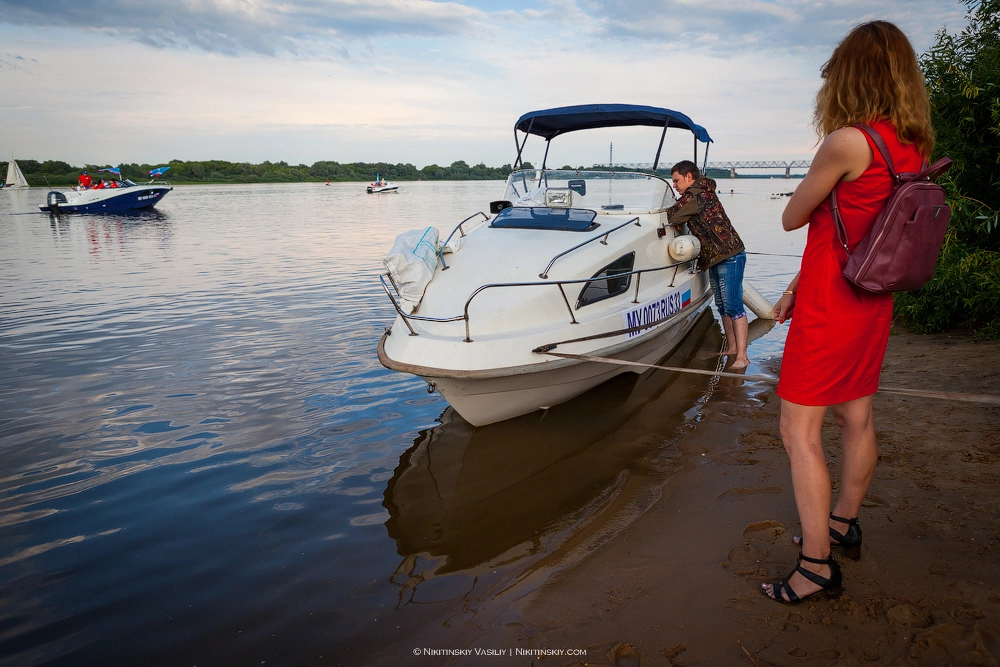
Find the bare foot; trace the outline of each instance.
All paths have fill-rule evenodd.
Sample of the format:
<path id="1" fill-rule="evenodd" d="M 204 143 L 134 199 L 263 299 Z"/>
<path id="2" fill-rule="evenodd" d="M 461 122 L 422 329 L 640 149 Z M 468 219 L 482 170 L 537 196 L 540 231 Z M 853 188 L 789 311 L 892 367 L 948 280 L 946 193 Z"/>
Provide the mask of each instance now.
<path id="1" fill-rule="evenodd" d="M 745 356 L 741 357 L 737 357 L 729 367 L 730 369 L 735 370 L 739 370 L 744 369 L 748 367 L 750 363 L 748 357 Z"/>

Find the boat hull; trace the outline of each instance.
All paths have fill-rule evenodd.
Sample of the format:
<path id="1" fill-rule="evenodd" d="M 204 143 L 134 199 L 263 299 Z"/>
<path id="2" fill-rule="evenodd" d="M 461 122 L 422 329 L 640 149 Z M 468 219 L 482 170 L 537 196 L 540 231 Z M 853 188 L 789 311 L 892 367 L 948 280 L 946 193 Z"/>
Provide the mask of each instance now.
<path id="1" fill-rule="evenodd" d="M 384 186 L 377 187 L 367 186 L 367 193 L 374 194 L 390 192 L 395 192 L 398 190 L 398 186 L 394 185 Z"/>
<path id="2" fill-rule="evenodd" d="M 475 371 L 470 372 L 425 368 L 394 362 L 385 352 L 386 333 L 379 342 L 378 353 L 381 363 L 388 368 L 417 375 L 432 385 L 464 419 L 475 426 L 483 426 L 552 407 L 572 399 L 620 374 L 644 372 L 641 368 L 586 361 L 572 360 L 502 369 L 502 373 Z M 578 350 L 571 344 L 559 347 L 560 352 L 606 357 L 642 363 L 653 363 L 669 354 L 679 346 L 709 303 L 707 292 L 677 316 L 641 336 L 613 346 L 585 351 Z"/>
<path id="3" fill-rule="evenodd" d="M 166 194 L 172 190 L 171 186 L 155 184 L 110 189 L 61 192 L 50 193 L 49 201 L 39 207 L 40 211 L 65 213 L 119 213 L 153 208 Z M 61 195 L 66 201 L 53 201 L 52 194 Z"/>

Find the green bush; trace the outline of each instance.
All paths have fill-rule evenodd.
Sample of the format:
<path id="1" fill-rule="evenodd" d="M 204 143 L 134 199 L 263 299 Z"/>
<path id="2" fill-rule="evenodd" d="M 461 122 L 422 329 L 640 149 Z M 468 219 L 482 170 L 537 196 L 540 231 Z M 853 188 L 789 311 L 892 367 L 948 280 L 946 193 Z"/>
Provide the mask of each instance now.
<path id="1" fill-rule="evenodd" d="M 935 44 L 921 58 L 931 100 L 934 126 L 937 136 L 934 159 L 947 155 L 955 161 L 952 170 L 938 181 L 947 188 L 952 219 L 933 278 L 920 290 L 895 295 L 895 312 L 910 329 L 924 334 L 959 326 L 979 327 L 974 334 L 978 339 L 997 340 L 1000 335 L 1000 163 L 1000 0 L 964 0 L 968 6 L 968 25 L 958 36 L 939 31 Z"/>

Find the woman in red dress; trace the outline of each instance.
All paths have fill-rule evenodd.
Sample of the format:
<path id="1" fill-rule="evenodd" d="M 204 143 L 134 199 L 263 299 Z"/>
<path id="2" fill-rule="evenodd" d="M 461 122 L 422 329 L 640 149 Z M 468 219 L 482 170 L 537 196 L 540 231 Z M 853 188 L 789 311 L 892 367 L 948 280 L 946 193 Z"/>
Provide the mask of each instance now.
<path id="1" fill-rule="evenodd" d="M 823 84 L 818 94 L 814 122 L 823 141 L 807 174 L 788 203 L 781 220 L 786 232 L 810 225 L 800 271 L 775 307 L 776 320 L 791 318 L 777 392 L 781 400 L 780 432 L 790 459 L 795 499 L 802 527 L 802 554 L 794 570 L 781 582 L 763 585 L 763 593 L 781 602 L 795 602 L 822 590 L 835 597 L 840 592 L 842 577 L 830 547 L 843 547 L 846 557 L 859 558 L 862 532 L 856 518 L 874 473 L 878 453 L 871 408 L 888 339 L 892 313 L 892 295 L 868 293 L 849 283 L 841 273 L 847 256 L 837 239 L 828 198 L 834 187 L 852 251 L 870 228 L 894 187 L 884 160 L 868 136 L 854 125 L 866 124 L 874 128 L 887 144 L 897 172 L 918 172 L 934 145 L 925 81 L 907 37 L 892 23 L 876 21 L 857 26 L 842 40 L 822 70 Z M 821 426 L 829 407 L 842 431 L 842 476 L 837 500 L 831 511 L 831 483 L 822 444 Z"/>

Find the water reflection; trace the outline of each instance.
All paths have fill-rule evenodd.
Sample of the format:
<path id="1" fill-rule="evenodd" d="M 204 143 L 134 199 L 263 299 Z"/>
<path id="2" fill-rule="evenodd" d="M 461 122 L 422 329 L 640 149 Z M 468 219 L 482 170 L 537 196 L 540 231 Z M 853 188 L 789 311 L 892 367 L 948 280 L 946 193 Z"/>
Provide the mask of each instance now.
<path id="1" fill-rule="evenodd" d="M 608 488 L 621 484 L 623 471 L 639 469 L 663 473 L 669 470 L 671 454 L 663 448 L 689 413 L 714 387 L 709 377 L 656 371 L 641 375 L 621 375 L 578 398 L 543 412 L 475 429 L 450 408 L 445 411 L 438 426 L 420 433 L 413 446 L 403 454 L 386 490 L 384 504 L 391 515 L 385 525 L 403 560 L 393 579 L 401 588 L 401 603 L 411 602 L 418 586 L 430 578 L 453 573 L 475 574 L 481 569 L 506 566 L 555 547 L 553 534 L 562 530 L 567 520 L 576 521 Z M 663 364 L 714 370 L 722 338 L 711 312 L 707 310 L 679 348 Z"/>
<path id="2" fill-rule="evenodd" d="M 375 642 L 421 645 L 420 634 L 403 638 L 405 617 L 426 628 L 420 603 L 457 598 L 456 610 L 473 610 L 514 583 L 519 595 L 551 571 L 623 530 L 618 518 L 634 517 L 679 459 L 675 440 L 682 418 L 698 419 L 700 400 L 717 399 L 743 380 L 666 375 L 625 376 L 551 412 L 475 431 L 450 413 L 419 379 L 383 370 L 375 358 L 375 343 L 395 313 L 378 287 L 379 261 L 398 233 L 428 224 L 427 211 L 435 211 L 445 232 L 482 202 L 501 196 L 502 182 L 420 182 L 391 197 L 373 198 L 355 183 L 181 186 L 154 211 L 136 216 L 65 215 L 55 220 L 38 211 L 44 188 L 0 194 L 0 664 L 239 664 L 264 660 L 301 664 L 368 627 Z M 750 249 L 796 253 L 778 222 L 784 202 L 767 199 L 771 183 L 740 181 L 757 193 L 724 203 Z M 779 294 L 798 267 L 797 258 L 753 256 L 747 276 L 767 297 Z M 712 369 L 721 339 L 709 317 L 709 330 L 692 364 Z M 786 327 L 777 327 L 750 350 L 754 362 L 780 351 Z M 408 604 L 399 614 L 386 615 L 401 599 Z"/>

